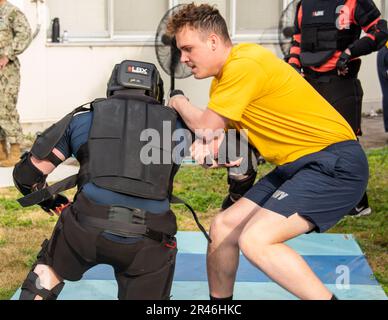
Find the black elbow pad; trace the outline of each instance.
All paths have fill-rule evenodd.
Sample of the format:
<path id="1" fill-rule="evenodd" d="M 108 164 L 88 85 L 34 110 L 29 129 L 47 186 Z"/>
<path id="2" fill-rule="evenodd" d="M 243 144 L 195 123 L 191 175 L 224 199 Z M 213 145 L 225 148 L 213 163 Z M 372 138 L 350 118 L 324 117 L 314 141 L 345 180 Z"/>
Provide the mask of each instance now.
<path id="1" fill-rule="evenodd" d="M 20 161 L 15 165 L 13 172 L 13 178 L 15 186 L 23 195 L 29 194 L 33 191 L 44 187 L 46 183 L 46 179 L 47 175 L 45 175 L 37 168 L 32 164 L 31 159 L 31 152 L 25 152 L 22 157 Z M 35 185 L 34 190 L 32 189 Z"/>
<path id="2" fill-rule="evenodd" d="M 387 21 L 383 19 L 381 19 L 376 25 L 374 28 L 374 33 L 373 35 L 375 36 L 376 50 L 377 50 L 381 49 L 386 43 L 388 40 L 388 32 Z"/>
<path id="3" fill-rule="evenodd" d="M 376 46 L 375 41 L 368 37 L 364 37 L 356 41 L 351 45 L 350 44 L 349 49 L 351 53 L 351 57 L 354 58 L 369 54 L 375 51 L 376 50 Z"/>
<path id="4" fill-rule="evenodd" d="M 381 16 L 381 14 L 379 10 L 376 6 L 373 1 L 369 0 L 357 0 L 358 4 L 356 7 L 355 15 L 358 22 L 362 27 L 368 26 L 370 24 Z"/>

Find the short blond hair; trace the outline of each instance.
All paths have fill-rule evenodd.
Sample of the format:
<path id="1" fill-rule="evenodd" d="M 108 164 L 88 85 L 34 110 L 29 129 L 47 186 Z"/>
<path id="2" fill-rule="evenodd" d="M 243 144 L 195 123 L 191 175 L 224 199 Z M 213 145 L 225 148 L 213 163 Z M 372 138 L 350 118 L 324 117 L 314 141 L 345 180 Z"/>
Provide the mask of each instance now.
<path id="1" fill-rule="evenodd" d="M 202 4 L 198 5 L 191 3 L 183 6 L 180 10 L 173 14 L 168 22 L 167 27 L 167 32 L 170 36 L 174 36 L 181 30 L 186 26 L 205 32 L 213 32 L 222 38 L 226 42 L 231 42 L 228 31 L 225 19 L 224 19 L 217 8 L 208 4 Z"/>

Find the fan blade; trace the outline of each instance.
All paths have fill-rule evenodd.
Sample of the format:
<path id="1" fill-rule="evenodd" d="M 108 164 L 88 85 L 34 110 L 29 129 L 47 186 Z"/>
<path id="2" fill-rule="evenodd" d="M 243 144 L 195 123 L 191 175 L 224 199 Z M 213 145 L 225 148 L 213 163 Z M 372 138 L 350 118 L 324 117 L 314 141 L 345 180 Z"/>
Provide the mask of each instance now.
<path id="1" fill-rule="evenodd" d="M 169 46 L 171 46 L 173 39 L 169 36 L 167 34 L 163 34 L 161 37 L 161 41 L 164 45 Z"/>
<path id="2" fill-rule="evenodd" d="M 294 36 L 295 30 L 294 24 L 295 18 L 297 5 L 299 0 L 293 0 L 286 8 L 282 13 L 279 21 L 278 30 L 278 39 L 280 48 L 285 57 L 289 52 L 291 45 L 291 41 L 293 34 Z"/>
<path id="3" fill-rule="evenodd" d="M 283 34 L 285 38 L 292 38 L 292 36 L 293 36 L 295 32 L 295 28 L 292 26 L 288 26 L 283 29 Z"/>
<path id="4" fill-rule="evenodd" d="M 172 77 L 181 78 L 185 78 L 191 75 L 191 69 L 184 64 L 180 63 L 181 51 L 177 48 L 175 38 L 171 37 L 167 34 L 167 25 L 169 20 L 174 13 L 182 6 L 185 4 L 180 4 L 170 9 L 165 13 L 158 26 L 155 38 L 155 50 L 158 61 L 160 65 L 166 73 Z"/>

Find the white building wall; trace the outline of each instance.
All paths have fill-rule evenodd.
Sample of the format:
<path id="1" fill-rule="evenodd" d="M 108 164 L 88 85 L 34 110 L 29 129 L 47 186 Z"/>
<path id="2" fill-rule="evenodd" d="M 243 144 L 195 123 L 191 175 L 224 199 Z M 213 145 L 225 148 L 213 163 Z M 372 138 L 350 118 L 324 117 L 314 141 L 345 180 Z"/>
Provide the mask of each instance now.
<path id="1" fill-rule="evenodd" d="M 364 93 L 363 108 L 363 112 L 368 113 L 372 110 L 376 111 L 377 110 L 382 109 L 382 94 L 377 72 L 377 54 L 376 52 L 367 56 L 363 57 L 362 61 L 362 65 L 360 73 L 359 78 L 362 84 Z"/>
<path id="2" fill-rule="evenodd" d="M 120 43 L 114 46 L 110 42 L 105 45 L 98 44 L 82 45 L 69 43 L 54 45 L 46 43 L 46 5 L 41 5 L 40 17 L 41 30 L 30 46 L 20 57 L 22 67 L 21 72 L 21 84 L 18 105 L 21 121 L 26 132 L 32 132 L 43 129 L 49 124 L 57 120 L 78 106 L 95 98 L 105 96 L 106 85 L 114 64 L 126 59 L 141 60 L 152 62 L 159 66 L 152 46 L 145 46 Z M 381 95 L 376 68 L 376 53 L 363 59 L 363 64 L 360 76 L 364 89 L 364 112 L 368 112 L 371 108 L 375 110 L 380 108 Z M 205 107 L 208 99 L 208 92 L 211 79 L 200 80 L 190 79 L 176 80 L 176 87 L 183 89 L 195 105 Z M 37 19 L 35 5 L 28 0 L 18 0 L 33 29 L 37 26 Z M 169 76 L 162 71 L 162 76 L 165 82 L 166 93 L 169 87 Z M 277 46 L 266 46 L 279 54 Z"/>

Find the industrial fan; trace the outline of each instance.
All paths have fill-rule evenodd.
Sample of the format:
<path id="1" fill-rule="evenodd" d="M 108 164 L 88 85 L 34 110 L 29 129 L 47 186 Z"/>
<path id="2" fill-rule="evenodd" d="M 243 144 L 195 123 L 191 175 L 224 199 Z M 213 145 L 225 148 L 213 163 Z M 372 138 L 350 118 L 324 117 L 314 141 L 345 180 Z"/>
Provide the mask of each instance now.
<path id="1" fill-rule="evenodd" d="M 175 37 L 172 37 L 167 34 L 167 26 L 168 22 L 172 15 L 178 11 L 184 4 L 180 4 L 173 7 L 167 11 L 161 20 L 158 26 L 155 38 L 155 50 L 158 61 L 163 70 L 169 75 L 171 80 L 170 85 L 170 93 L 175 89 L 175 78 L 181 79 L 189 77 L 192 73 L 190 68 L 186 65 L 180 62 L 180 58 L 181 54 L 179 49 L 177 47 Z"/>
<path id="2" fill-rule="evenodd" d="M 297 0 L 293 0 L 283 11 L 280 18 L 278 28 L 278 39 L 280 48 L 284 56 L 288 55 L 291 45 L 292 37 L 294 33 L 294 24 L 296 12 L 297 5 L 299 1 Z"/>

